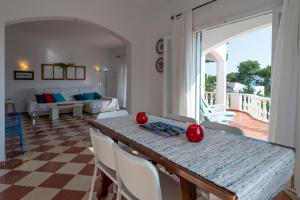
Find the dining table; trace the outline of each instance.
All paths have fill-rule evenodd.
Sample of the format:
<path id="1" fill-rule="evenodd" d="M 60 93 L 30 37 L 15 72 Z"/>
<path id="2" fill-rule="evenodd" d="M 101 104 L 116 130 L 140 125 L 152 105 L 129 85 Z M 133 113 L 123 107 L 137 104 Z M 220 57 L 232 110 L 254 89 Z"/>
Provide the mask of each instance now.
<path id="1" fill-rule="evenodd" d="M 178 177 L 181 187 L 183 200 L 193 200 L 197 199 L 197 190 L 204 191 L 225 200 L 268 200 L 273 198 L 283 190 L 289 182 L 293 175 L 295 158 L 295 154 L 294 149 L 269 142 L 263 141 L 232 133 L 219 130 L 214 130 L 203 127 L 204 133 L 204 137 L 202 141 L 198 142 L 189 142 L 185 134 L 181 134 L 174 136 L 161 135 L 138 125 L 134 115 L 97 120 L 89 120 L 88 123 L 105 135 L 110 137 L 116 142 L 120 142 L 132 148 L 155 164 L 161 166 L 171 174 Z M 185 131 L 190 124 L 158 116 L 148 114 L 148 123 L 161 122 L 185 129 Z M 102 173 L 101 186 L 102 186 L 98 192 L 98 198 L 107 195 L 109 186 L 112 182 Z"/>

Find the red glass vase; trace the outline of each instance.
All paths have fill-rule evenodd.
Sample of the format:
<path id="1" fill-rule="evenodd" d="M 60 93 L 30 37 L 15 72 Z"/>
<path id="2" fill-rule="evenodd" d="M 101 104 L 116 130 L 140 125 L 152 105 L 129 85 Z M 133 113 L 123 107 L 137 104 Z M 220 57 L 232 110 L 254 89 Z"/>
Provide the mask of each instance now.
<path id="1" fill-rule="evenodd" d="M 139 124 L 146 124 L 148 121 L 148 117 L 146 113 L 144 112 L 138 112 L 136 116 L 136 122 Z"/>
<path id="2" fill-rule="evenodd" d="M 186 134 L 187 139 L 191 142 L 199 142 L 203 140 L 204 136 L 204 132 L 202 127 L 200 126 L 202 125 L 196 124 L 193 124 L 189 125 L 187 129 Z"/>

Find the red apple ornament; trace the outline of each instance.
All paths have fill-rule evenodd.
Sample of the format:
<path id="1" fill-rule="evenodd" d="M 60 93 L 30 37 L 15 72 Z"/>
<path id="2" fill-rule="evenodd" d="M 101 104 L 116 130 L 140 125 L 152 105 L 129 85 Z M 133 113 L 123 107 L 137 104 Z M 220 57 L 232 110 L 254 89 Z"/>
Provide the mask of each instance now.
<path id="1" fill-rule="evenodd" d="M 148 117 L 146 113 L 144 112 L 138 112 L 136 116 L 136 120 L 138 124 L 143 124 L 147 123 L 148 119 Z"/>
<path id="2" fill-rule="evenodd" d="M 191 142 L 199 142 L 203 140 L 204 136 L 204 132 L 202 127 L 200 126 L 202 125 L 196 124 L 191 124 L 190 126 L 189 124 L 187 131 L 186 130 L 186 135 L 187 139 Z"/>

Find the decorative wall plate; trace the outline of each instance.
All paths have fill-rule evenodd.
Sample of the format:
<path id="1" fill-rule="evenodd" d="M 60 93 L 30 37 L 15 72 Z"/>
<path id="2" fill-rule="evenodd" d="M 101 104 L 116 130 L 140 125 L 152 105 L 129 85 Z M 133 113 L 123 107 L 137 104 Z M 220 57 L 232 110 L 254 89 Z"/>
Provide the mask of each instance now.
<path id="1" fill-rule="evenodd" d="M 156 70 L 160 73 L 164 72 L 163 71 L 163 58 L 161 57 L 157 59 L 156 64 Z"/>
<path id="2" fill-rule="evenodd" d="M 156 52 L 159 54 L 163 54 L 164 46 L 164 42 L 163 44 L 164 40 L 162 39 L 158 40 L 158 42 L 156 44 Z"/>

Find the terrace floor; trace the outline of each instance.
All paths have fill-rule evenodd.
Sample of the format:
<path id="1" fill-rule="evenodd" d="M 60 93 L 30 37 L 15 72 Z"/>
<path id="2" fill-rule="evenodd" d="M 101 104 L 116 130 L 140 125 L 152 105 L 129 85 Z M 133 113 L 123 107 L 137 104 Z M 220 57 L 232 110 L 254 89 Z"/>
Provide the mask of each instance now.
<path id="1" fill-rule="evenodd" d="M 6 148 L 7 162 L 0 162 L 0 200 L 57 200 L 70 199 L 75 200 L 88 199 L 89 190 L 94 166 L 93 156 L 89 148 L 91 144 L 88 132 L 89 126 L 85 120 L 93 118 L 89 115 L 84 115 L 82 119 L 74 118 L 69 115 L 62 115 L 59 121 L 54 122 L 50 121 L 48 117 L 39 118 L 34 126 L 31 125 L 31 121 L 28 117 L 24 117 L 24 141 L 26 154 L 20 155 L 17 137 L 6 138 Z M 239 126 L 243 126 L 245 131 L 248 136 L 262 137 L 264 132 L 260 136 L 259 131 L 260 124 L 250 119 L 244 113 L 237 113 L 235 124 L 239 122 Z M 274 200 L 292 200 L 283 191 Z M 110 192 L 107 199 L 111 200 L 117 198 L 110 187 Z M 96 199 L 95 193 L 100 187 L 98 180 L 94 192 L 94 199 Z M 219 200 L 213 196 L 212 200 Z M 261 130 L 267 130 L 261 127 Z"/>
<path id="2" fill-rule="evenodd" d="M 236 126 L 242 129 L 244 132 L 246 136 L 254 138 L 261 140 L 265 140 L 265 142 L 268 138 L 268 132 L 269 124 L 255 119 L 248 114 L 243 112 L 235 111 L 233 111 L 237 114 L 235 117 L 231 123 L 230 121 L 230 125 Z"/>

